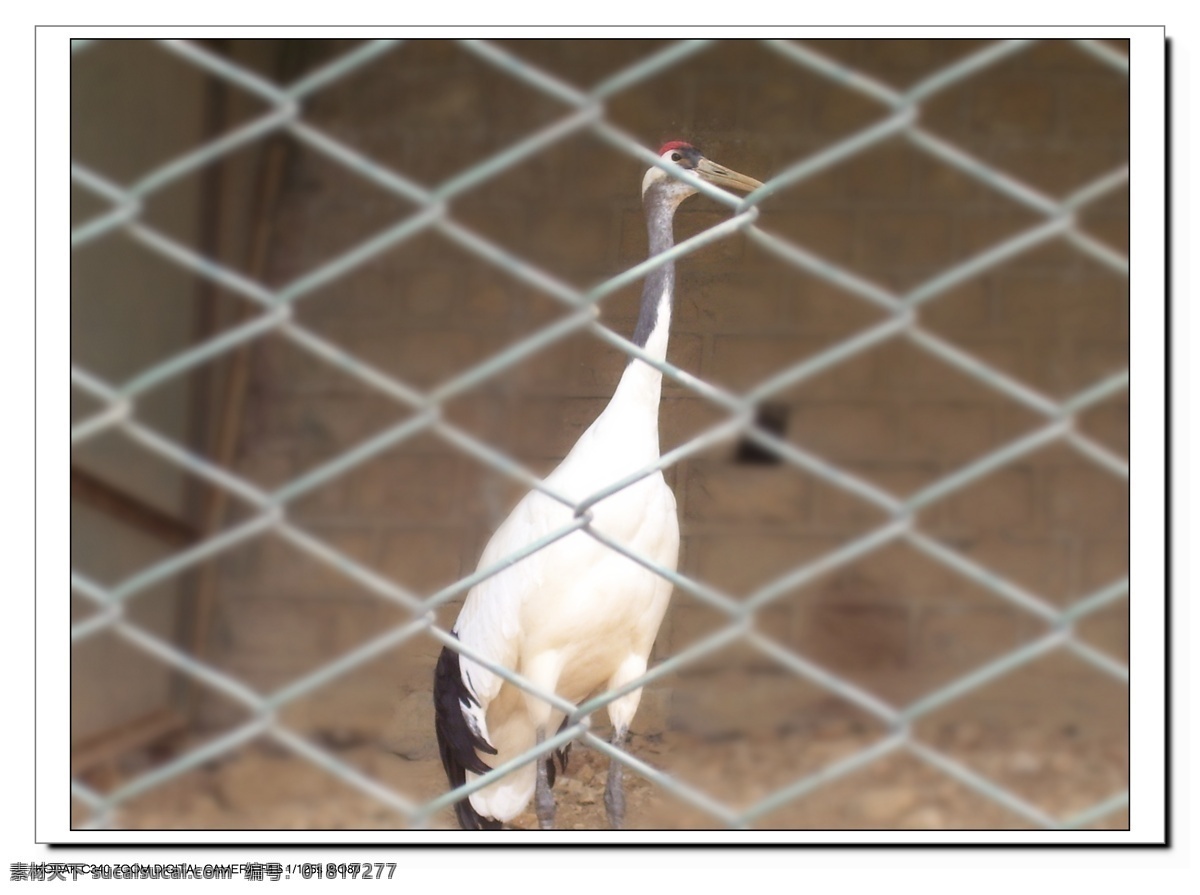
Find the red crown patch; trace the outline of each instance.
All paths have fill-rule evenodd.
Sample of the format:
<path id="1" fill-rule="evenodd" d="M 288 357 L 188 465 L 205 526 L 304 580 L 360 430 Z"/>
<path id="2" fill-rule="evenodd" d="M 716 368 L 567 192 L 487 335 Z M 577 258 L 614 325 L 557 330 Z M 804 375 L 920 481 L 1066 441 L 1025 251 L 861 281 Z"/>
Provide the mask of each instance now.
<path id="1" fill-rule="evenodd" d="M 683 141 L 670 141 L 662 145 L 658 151 L 658 155 L 661 155 L 669 151 L 679 149 L 695 149 L 690 143 Z"/>

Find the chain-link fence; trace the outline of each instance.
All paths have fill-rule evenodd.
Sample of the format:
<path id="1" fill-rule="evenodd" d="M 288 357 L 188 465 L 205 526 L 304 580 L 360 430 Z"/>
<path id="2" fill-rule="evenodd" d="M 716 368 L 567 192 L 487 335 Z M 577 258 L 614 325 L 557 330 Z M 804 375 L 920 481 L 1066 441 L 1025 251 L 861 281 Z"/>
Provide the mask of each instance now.
<path id="1" fill-rule="evenodd" d="M 77 252 L 119 233 L 153 256 L 251 304 L 254 312 L 114 382 L 75 360 L 71 383 L 95 408 L 73 421 L 72 444 L 80 449 L 113 432 L 225 496 L 209 514 L 215 519 L 235 500 L 249 509 L 232 525 L 206 525 L 197 540 L 109 584 L 74 568 L 72 592 L 94 605 L 71 629 L 76 648 L 101 634 L 116 637 L 195 684 L 241 707 L 248 719 L 104 787 L 73 777 L 72 791 L 85 827 L 118 824 L 122 807 L 256 740 L 270 740 L 421 827 L 468 794 L 572 740 L 614 760 L 722 828 L 771 826 L 776 813 L 889 756 L 908 756 L 1036 828 L 1079 828 L 1117 816 L 1129 801 L 1124 783 L 1081 809 L 1053 813 L 1010 785 L 913 731 L 925 718 L 1051 655 L 1070 655 L 1127 692 L 1128 667 L 1080 633 L 1084 624 L 1128 598 L 1128 574 L 1112 576 L 1065 605 L 926 530 L 918 516 L 1052 445 L 1067 448 L 1126 491 L 1128 461 L 1079 422 L 1083 415 L 1128 390 L 1128 369 L 1104 372 L 1069 390 L 1046 388 L 931 327 L 922 312 L 963 287 L 1049 244 L 1064 245 L 1124 282 L 1128 259 L 1080 223 L 1088 209 L 1127 190 L 1129 167 L 1120 163 L 1057 197 L 926 126 L 925 107 L 969 80 L 1037 49 L 1028 41 L 985 44 L 899 88 L 804 41 L 765 41 L 758 48 L 776 61 L 871 103 L 871 121 L 791 159 L 770 177 L 714 150 L 711 155 L 767 182 L 746 199 L 708 187 L 702 192 L 726 211 L 669 250 L 584 290 L 456 218 L 455 203 L 562 142 L 583 134 L 646 166 L 665 166 L 651 150 L 610 120 L 606 103 L 708 51 L 707 41 L 685 41 L 649 51 L 585 90 L 531 63 L 521 49 L 485 41 L 462 41 L 456 52 L 567 107 L 557 118 L 429 188 L 307 117 L 308 103 L 382 58 L 402 58 L 403 44 L 381 40 L 357 45 L 281 85 L 207 44 L 164 40 L 160 50 L 258 103 L 254 115 L 120 182 L 77 158 L 71 168 L 72 184 L 102 205 L 71 231 Z M 720 625 L 683 646 L 663 649 L 643 678 L 575 706 L 548 692 L 539 695 L 569 715 L 559 735 L 464 787 L 427 799 L 387 784 L 286 724 L 284 709 L 422 636 L 457 650 L 523 690 L 531 684 L 459 643 L 436 614 L 502 568 L 575 531 L 583 531 L 674 583 L 676 596 L 720 617 Z M 733 644 L 746 648 L 872 719 L 883 735 L 744 803 L 734 804 L 593 733 L 588 717 L 629 690 L 660 685 Z M 635 481 L 704 455 L 733 438 L 828 489 L 872 508 L 877 522 L 737 598 L 685 565 L 680 573 L 662 569 L 590 528 L 589 507 Z M 720 410 L 722 420 L 671 445 L 656 463 L 576 504 L 552 492 L 529 466 L 445 412 L 448 404 L 580 333 L 662 370 L 667 384 Z M 392 450 L 421 437 L 433 437 L 512 483 L 541 490 L 574 510 L 573 522 L 499 563 L 420 594 L 295 522 L 292 506 Z M 872 323 L 783 366 L 745 390 L 730 388 L 672 361 L 659 363 L 599 318 L 605 304 L 654 268 L 740 238 L 805 277 L 871 309 Z M 887 698 L 804 648 L 782 643 L 762 621 L 788 594 L 896 546 L 950 573 L 1037 623 L 1037 634 L 994 654 L 975 653 L 965 667 L 914 698 Z M 309 671 L 266 690 L 248 685 L 221 663 L 130 617 L 134 600 L 268 534 L 402 611 L 404 620 Z M 565 312 L 493 354 L 478 357 L 430 386 L 414 385 L 343 347 L 300 319 L 298 308 L 408 241 L 433 233 L 486 267 L 561 305 Z M 899 495 L 837 455 L 811 448 L 764 423 L 761 408 L 891 342 L 940 363 L 1037 423 Z M 267 335 L 309 355 L 404 411 L 406 416 L 273 487 L 263 487 L 237 470 L 228 455 L 208 456 L 146 422 L 140 409 L 155 389 L 235 354 Z M 172 234 L 146 210 L 181 181 L 280 134 L 368 185 L 370 194 L 405 204 L 406 212 L 313 268 L 275 283 Z M 965 185 L 1019 208 L 1021 226 L 904 285 L 884 285 L 869 264 L 845 263 L 820 243 L 782 237 L 761 219 L 773 200 L 883 146 L 900 144 Z M 1128 58 L 1108 43 L 1080 40 L 1064 50 L 1127 79 Z M 75 41 L 75 63 L 105 49 L 100 42 Z"/>

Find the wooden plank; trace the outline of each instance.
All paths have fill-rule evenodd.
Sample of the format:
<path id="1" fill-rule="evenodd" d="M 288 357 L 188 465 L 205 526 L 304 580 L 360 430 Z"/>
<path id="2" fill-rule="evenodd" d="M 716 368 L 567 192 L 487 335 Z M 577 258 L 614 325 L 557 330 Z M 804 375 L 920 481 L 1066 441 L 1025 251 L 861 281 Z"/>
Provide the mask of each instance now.
<path id="1" fill-rule="evenodd" d="M 149 535 L 174 544 L 189 544 L 198 539 L 198 532 L 194 527 L 145 502 L 139 498 L 115 487 L 79 466 L 71 466 L 71 496 Z"/>
<path id="2" fill-rule="evenodd" d="M 121 726 L 103 732 L 71 746 L 71 775 L 78 776 L 135 750 L 184 731 L 188 725 L 184 716 L 172 709 L 162 707 Z"/>

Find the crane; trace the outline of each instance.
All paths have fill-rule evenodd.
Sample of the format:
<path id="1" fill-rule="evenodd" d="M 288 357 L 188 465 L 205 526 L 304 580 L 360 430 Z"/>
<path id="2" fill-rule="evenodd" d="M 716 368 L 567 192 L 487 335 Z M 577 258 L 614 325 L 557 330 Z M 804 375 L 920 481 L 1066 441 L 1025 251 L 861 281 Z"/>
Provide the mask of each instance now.
<path id="1" fill-rule="evenodd" d="M 451 633 L 489 662 L 518 673 L 542 690 L 577 704 L 598 692 L 620 688 L 643 674 L 672 590 L 672 583 L 578 529 L 494 574 L 471 589 Z M 563 712 L 447 646 L 437 661 L 434 684 L 435 726 L 442 762 L 452 789 L 531 749 L 566 720 Z M 607 406 L 543 483 L 555 493 L 577 503 L 654 462 L 659 458 L 658 418 L 662 373 L 635 357 L 630 360 Z M 679 531 L 675 497 L 658 470 L 592 505 L 589 527 L 664 568 L 675 570 L 678 561 Z M 566 748 L 523 766 L 456 803 L 457 819 L 463 829 L 497 829 L 524 810 L 533 796 L 541 829 L 553 829 L 555 758 L 565 770 Z M 573 521 L 572 509 L 537 489 L 526 495 L 491 537 L 478 566 L 484 569 Z M 673 260 L 646 275 L 633 342 L 657 360 L 666 358 L 675 279 Z M 642 194 L 652 257 L 673 246 L 673 216 L 680 203 L 698 191 L 693 184 L 655 165 L 643 177 Z M 671 141 L 660 147 L 659 158 L 712 184 L 749 192 L 763 184 L 712 162 L 687 142 Z M 608 703 L 613 746 L 623 747 L 642 695 L 639 688 Z M 625 817 L 620 761 L 612 760 L 606 777 L 605 806 L 610 826 L 619 830 Z"/>

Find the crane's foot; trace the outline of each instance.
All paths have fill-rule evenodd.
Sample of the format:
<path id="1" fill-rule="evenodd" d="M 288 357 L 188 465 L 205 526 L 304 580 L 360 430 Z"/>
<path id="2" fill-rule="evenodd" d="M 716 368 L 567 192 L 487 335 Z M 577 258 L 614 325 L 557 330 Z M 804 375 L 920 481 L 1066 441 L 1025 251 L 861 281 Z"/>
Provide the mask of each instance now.
<path id="1" fill-rule="evenodd" d="M 623 773 L 623 765 L 615 759 L 610 759 L 605 794 L 605 806 L 610 828 L 619 830 L 623 828 L 625 813 L 625 802 L 622 777 Z M 619 748 L 624 746 L 628 738 L 628 730 L 616 730 L 610 741 L 612 745 Z"/>
<path id="2" fill-rule="evenodd" d="M 556 807 L 549 780 L 548 763 L 554 759 L 552 754 L 538 758 L 537 764 L 535 794 L 535 808 L 539 823 L 539 828 L 543 830 L 553 830 Z M 544 740 L 544 731 L 539 729 L 537 733 L 537 742 L 539 746 Z"/>

